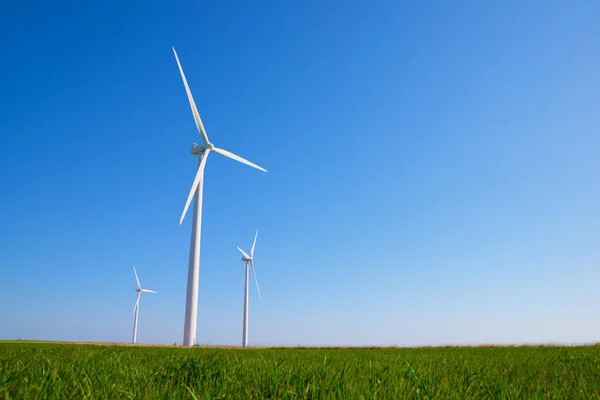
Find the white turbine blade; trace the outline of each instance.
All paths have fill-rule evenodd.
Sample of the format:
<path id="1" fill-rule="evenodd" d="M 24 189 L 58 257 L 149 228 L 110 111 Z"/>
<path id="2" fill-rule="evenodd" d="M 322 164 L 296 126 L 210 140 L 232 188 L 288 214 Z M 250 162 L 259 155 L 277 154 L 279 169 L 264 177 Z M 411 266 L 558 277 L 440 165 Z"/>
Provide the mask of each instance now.
<path id="1" fill-rule="evenodd" d="M 137 298 L 134 308 L 134 313 L 135 313 L 139 305 L 140 297 L 140 293 L 138 292 Z"/>
<path id="2" fill-rule="evenodd" d="M 138 287 L 139 288 L 141 287 L 138 276 L 134 265 L 133 267 L 135 276 Z"/>
<path id="3" fill-rule="evenodd" d="M 254 240 L 253 244 L 251 249 L 250 256 L 253 257 L 253 255 L 255 247 L 258 231 L 258 229 L 257 229 Z"/>
<path id="4" fill-rule="evenodd" d="M 224 156 L 232 159 L 255 168 L 264 172 L 268 172 L 265 169 L 247 160 L 228 151 L 223 149 L 217 148 L 213 148 L 212 150 L 217 153 Z"/>
<path id="5" fill-rule="evenodd" d="M 177 54 L 173 47 L 173 50 L 180 72 L 186 91 L 195 122 L 205 144 L 209 142 L 207 135 L 200 117 L 195 103 L 190 90 L 184 73 Z"/>
<path id="6" fill-rule="evenodd" d="M 252 258 L 247 254 L 239 247 L 236 248 L 248 259 Z"/>
<path id="7" fill-rule="evenodd" d="M 153 293 L 157 293 L 156 291 L 145 289 L 141 289 L 142 292 Z"/>
<path id="8" fill-rule="evenodd" d="M 198 186 L 201 182 L 203 178 L 204 169 L 206 164 L 206 160 L 211 150 L 206 149 L 201 156 L 203 157 L 199 166 L 191 189 L 189 194 L 182 214 L 180 220 L 180 226 L 186 214 Z"/>
<path id="9" fill-rule="evenodd" d="M 260 302 L 261 301 L 262 303 L 262 301 L 261 297 L 258 283 L 257 279 L 254 265 L 253 260 L 250 261 L 252 268 L 255 279 L 257 289 Z"/>

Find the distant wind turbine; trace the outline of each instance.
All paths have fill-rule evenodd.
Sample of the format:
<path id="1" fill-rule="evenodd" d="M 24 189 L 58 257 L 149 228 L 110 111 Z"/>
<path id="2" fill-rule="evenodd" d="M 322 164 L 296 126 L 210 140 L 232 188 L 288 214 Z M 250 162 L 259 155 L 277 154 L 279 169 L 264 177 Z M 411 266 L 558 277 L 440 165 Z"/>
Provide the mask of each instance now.
<path id="1" fill-rule="evenodd" d="M 203 183 L 203 178 L 207 157 L 211 151 L 265 172 L 268 172 L 261 167 L 247 160 L 228 151 L 215 147 L 209 140 L 200 117 L 176 52 L 173 47 L 174 53 L 196 125 L 203 141 L 203 145 L 193 144 L 190 154 L 199 155 L 199 166 L 180 219 L 181 225 L 192 199 L 195 195 L 194 216 L 192 226 L 187 284 L 186 302 L 183 345 L 191 348 L 196 342 L 197 315 L 200 255 Z"/>
<path id="2" fill-rule="evenodd" d="M 259 288 L 254 265 L 254 260 L 253 256 L 258 232 L 257 229 L 255 236 L 253 244 L 249 255 L 243 251 L 240 247 L 236 247 L 243 255 L 242 259 L 245 263 L 245 281 L 244 304 L 243 327 L 242 347 L 247 347 L 248 343 L 248 285 L 249 271 L 248 264 L 250 264 L 252 268 L 259 298 L 262 302 Z"/>
<path id="3" fill-rule="evenodd" d="M 158 293 L 155 291 L 141 288 L 140 282 L 134 265 L 133 267 L 135 276 L 138 288 L 136 288 L 137 296 L 136 302 L 134 308 L 134 317 L 133 336 L 132 343 L 136 343 L 137 330 L 138 318 L 139 307 L 140 297 L 142 292 L 153 293 Z"/>

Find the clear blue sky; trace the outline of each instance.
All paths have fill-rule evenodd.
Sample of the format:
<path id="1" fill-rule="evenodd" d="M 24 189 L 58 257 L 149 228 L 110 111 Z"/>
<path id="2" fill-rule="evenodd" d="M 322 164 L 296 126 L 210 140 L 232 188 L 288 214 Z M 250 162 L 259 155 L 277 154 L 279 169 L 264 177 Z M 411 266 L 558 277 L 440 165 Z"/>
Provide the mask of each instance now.
<path id="1" fill-rule="evenodd" d="M 253 2 L 103 2 L 88 6 L 78 2 L 6 3 L 0 11 L 0 109 L 0 339 L 130 341 L 135 297 L 134 263 L 143 285 L 159 294 L 142 296 L 138 340 L 150 343 L 182 343 L 191 217 L 177 224 L 198 162 L 188 151 L 199 140 L 171 47 L 176 47 L 211 141 L 269 169 L 266 174 L 213 154 L 206 171 L 198 325 L 198 343 L 240 344 L 243 302 L 243 266 L 236 246 L 249 249 L 255 229 L 260 228 L 255 261 L 264 302 L 250 289 L 250 344 L 405 345 L 456 343 L 590 342 L 600 340 L 600 10 L 598 2 L 427 2 L 315 1 Z"/>

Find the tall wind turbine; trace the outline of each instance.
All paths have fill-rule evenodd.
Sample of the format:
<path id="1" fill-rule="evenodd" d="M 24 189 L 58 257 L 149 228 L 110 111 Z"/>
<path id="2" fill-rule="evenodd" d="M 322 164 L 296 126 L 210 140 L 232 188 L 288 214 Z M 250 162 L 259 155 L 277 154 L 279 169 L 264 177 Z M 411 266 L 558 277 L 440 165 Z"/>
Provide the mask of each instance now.
<path id="1" fill-rule="evenodd" d="M 250 256 L 246 253 L 239 247 L 236 248 L 243 254 L 242 261 L 246 262 L 245 263 L 245 281 L 244 304 L 243 329 L 242 346 L 247 348 L 248 342 L 248 285 L 249 271 L 248 264 L 250 264 L 252 268 L 256 284 L 258 294 L 260 300 L 261 298 L 258 283 L 256 276 L 253 257 L 258 231 L 257 229 L 250 253 Z"/>
<path id="2" fill-rule="evenodd" d="M 138 318 L 139 307 L 140 297 L 142 292 L 153 293 L 157 293 L 156 291 L 145 289 L 141 287 L 138 276 L 134 265 L 133 267 L 136 280 L 138 286 L 136 290 L 137 296 L 136 302 L 134 308 L 134 317 L 133 336 L 132 343 L 136 343 L 137 330 Z"/>
<path id="3" fill-rule="evenodd" d="M 174 53 L 196 125 L 203 141 L 203 145 L 193 144 L 191 154 L 199 156 L 199 165 L 180 220 L 181 225 L 193 197 L 195 196 L 194 216 L 192 226 L 189 260 L 184 331 L 183 346 L 191 347 L 195 344 L 196 338 L 197 313 L 200 255 L 201 229 L 203 184 L 204 170 L 209 153 L 214 152 L 265 172 L 268 172 L 261 167 L 243 158 L 223 149 L 215 147 L 209 140 L 200 117 L 176 52 L 173 47 Z"/>

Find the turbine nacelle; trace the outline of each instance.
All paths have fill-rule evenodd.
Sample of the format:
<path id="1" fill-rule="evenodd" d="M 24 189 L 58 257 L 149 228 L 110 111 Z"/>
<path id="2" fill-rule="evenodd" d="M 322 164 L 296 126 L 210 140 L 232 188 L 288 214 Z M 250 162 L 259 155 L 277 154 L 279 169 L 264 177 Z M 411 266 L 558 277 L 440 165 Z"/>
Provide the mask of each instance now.
<path id="1" fill-rule="evenodd" d="M 241 259 L 242 261 L 247 262 L 253 261 L 253 258 L 249 257 L 251 258 L 245 257 L 247 256 L 243 256 Z"/>
<path id="2" fill-rule="evenodd" d="M 204 149 L 203 147 L 198 145 L 199 144 L 194 143 L 190 152 L 193 155 L 198 155 L 204 151 Z"/>
<path id="3" fill-rule="evenodd" d="M 194 143 L 190 152 L 193 155 L 198 155 L 202 153 L 206 150 L 213 150 L 215 146 L 211 143 L 206 143 L 202 146 L 201 146 L 196 143 Z"/>

